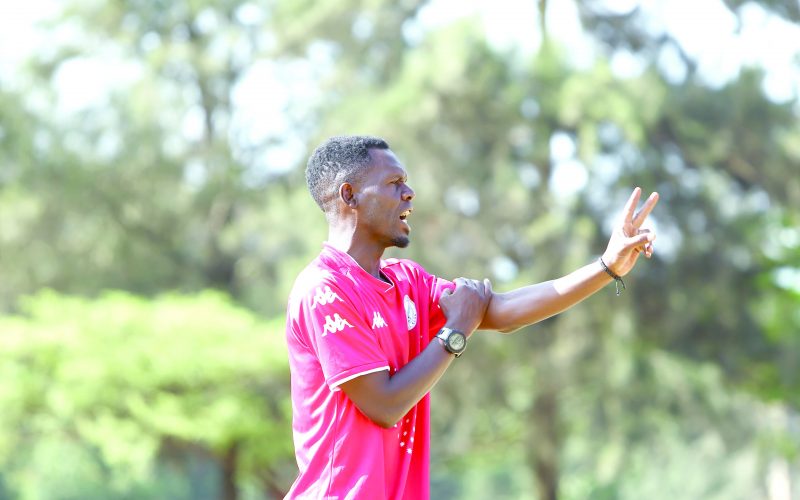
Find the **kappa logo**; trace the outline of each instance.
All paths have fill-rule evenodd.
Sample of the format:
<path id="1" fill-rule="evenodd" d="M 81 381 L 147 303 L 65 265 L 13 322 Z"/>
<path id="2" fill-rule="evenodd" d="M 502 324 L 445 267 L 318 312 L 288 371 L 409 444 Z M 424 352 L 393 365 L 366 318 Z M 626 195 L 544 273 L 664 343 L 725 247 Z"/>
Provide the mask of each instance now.
<path id="1" fill-rule="evenodd" d="M 388 326 L 386 322 L 379 312 L 375 311 L 373 315 L 372 329 L 375 329 L 384 327 Z"/>
<path id="2" fill-rule="evenodd" d="M 408 330 L 413 329 L 416 325 L 418 316 L 416 306 L 412 299 L 407 295 L 406 295 L 404 299 L 404 307 L 406 315 L 407 320 L 407 324 Z"/>
<path id="3" fill-rule="evenodd" d="M 343 300 L 334 292 L 333 292 L 329 286 L 325 286 L 324 290 L 320 287 L 317 288 L 314 296 L 313 297 L 313 302 L 311 308 L 313 310 L 319 305 L 326 305 L 332 303 L 336 300 L 341 301 Z"/>
<path id="4" fill-rule="evenodd" d="M 324 331 L 322 335 L 323 337 L 330 333 L 336 333 L 342 331 L 346 327 L 354 327 L 337 313 L 335 313 L 332 319 L 330 315 L 326 315 L 325 320 Z"/>

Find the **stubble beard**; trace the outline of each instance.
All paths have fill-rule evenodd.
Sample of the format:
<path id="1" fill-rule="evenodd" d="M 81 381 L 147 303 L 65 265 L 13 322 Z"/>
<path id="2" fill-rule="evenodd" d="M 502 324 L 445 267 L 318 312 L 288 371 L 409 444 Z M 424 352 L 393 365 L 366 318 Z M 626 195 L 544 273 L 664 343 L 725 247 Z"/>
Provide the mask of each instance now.
<path id="1" fill-rule="evenodd" d="M 393 246 L 400 248 L 407 248 L 410 243 L 410 239 L 409 237 L 404 235 L 405 236 L 398 236 L 394 238 L 393 238 L 392 242 Z"/>

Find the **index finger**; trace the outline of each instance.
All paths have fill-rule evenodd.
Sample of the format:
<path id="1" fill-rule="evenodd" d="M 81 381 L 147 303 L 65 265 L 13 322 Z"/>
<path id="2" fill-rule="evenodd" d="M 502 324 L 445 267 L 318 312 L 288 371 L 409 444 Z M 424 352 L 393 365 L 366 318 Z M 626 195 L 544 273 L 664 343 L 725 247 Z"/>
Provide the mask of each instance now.
<path id="1" fill-rule="evenodd" d="M 657 192 L 653 192 L 648 198 L 645 203 L 643 207 L 633 218 L 633 224 L 637 229 L 642 225 L 647 217 L 658 202 L 659 196 Z"/>
<path id="2" fill-rule="evenodd" d="M 471 279 L 463 277 L 459 277 L 454 280 L 454 284 L 456 285 L 456 288 L 462 287 L 475 288 L 475 281 Z"/>
<path id="3" fill-rule="evenodd" d="M 636 187 L 633 191 L 626 204 L 624 209 L 625 217 L 624 222 L 632 222 L 634 214 L 634 211 L 638 203 L 641 193 L 641 188 Z"/>

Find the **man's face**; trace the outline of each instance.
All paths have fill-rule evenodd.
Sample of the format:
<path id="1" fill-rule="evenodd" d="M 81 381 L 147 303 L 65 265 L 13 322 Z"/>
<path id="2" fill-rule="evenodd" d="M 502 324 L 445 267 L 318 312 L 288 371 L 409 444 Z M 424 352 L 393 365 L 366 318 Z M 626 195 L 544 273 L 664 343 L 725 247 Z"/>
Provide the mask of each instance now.
<path id="1" fill-rule="evenodd" d="M 412 210 L 411 201 L 416 193 L 406 184 L 407 174 L 402 165 L 391 150 L 370 149 L 371 163 L 358 184 L 358 232 L 364 237 L 370 239 L 386 248 L 392 246 L 404 248 L 409 244 L 410 227 L 406 220 Z"/>

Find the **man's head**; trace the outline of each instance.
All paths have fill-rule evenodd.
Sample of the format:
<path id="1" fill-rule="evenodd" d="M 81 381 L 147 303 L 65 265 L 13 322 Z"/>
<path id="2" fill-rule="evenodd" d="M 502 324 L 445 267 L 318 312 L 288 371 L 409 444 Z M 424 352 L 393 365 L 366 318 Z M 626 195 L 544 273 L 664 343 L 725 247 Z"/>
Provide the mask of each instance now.
<path id="1" fill-rule="evenodd" d="M 346 182 L 352 184 L 356 182 L 364 173 L 371 161 L 369 149 L 389 150 L 389 144 L 381 138 L 369 136 L 336 136 L 328 139 L 315 149 L 308 161 L 306 171 L 307 185 L 312 196 L 323 212 L 328 213 L 339 196 L 339 186 Z"/>
<path id="2" fill-rule="evenodd" d="M 404 247 L 408 245 L 410 227 L 405 220 L 411 212 L 411 201 L 414 196 L 413 190 L 406 184 L 407 176 L 405 169 L 383 139 L 367 136 L 342 136 L 330 138 L 317 148 L 308 161 L 306 176 L 310 192 L 327 217 L 331 228 L 346 228 L 357 243 L 383 248 L 394 246 Z"/>

